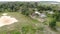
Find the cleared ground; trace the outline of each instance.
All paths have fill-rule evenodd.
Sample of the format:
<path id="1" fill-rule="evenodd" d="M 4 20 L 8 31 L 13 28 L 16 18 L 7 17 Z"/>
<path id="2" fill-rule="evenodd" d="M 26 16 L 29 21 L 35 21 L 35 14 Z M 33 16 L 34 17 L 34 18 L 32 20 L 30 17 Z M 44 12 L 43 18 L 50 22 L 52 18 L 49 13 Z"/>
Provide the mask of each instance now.
<path id="1" fill-rule="evenodd" d="M 11 24 L 11 25 L 5 25 L 6 26 L 0 27 L 0 34 L 7 34 L 10 33 L 13 34 L 14 31 L 14 34 L 16 34 L 16 31 L 19 31 L 21 34 L 25 34 L 27 30 L 29 30 L 29 29 L 35 29 L 36 27 L 35 27 L 35 24 L 40 23 L 37 20 L 34 20 L 30 18 L 25 16 L 25 15 L 22 15 L 21 13 L 18 12 L 5 12 L 8 13 L 8 16 L 10 16 L 16 18 L 18 20 L 18 22 L 16 22 L 17 23 Z M 31 31 L 28 31 L 33 34 L 32 32 L 35 32 L 32 30 L 32 32 Z M 0 16 L 2 16 L 3 13 L 0 13 Z M 22 30 L 24 31 L 23 33 Z M 20 34 L 18 33 L 18 34 Z M 24 29 L 24 30 L 23 29 Z M 24 32 L 25 32 L 25 33 Z"/>
<path id="2" fill-rule="evenodd" d="M 8 16 L 10 16 L 16 18 L 19 21 L 15 23 L 10 25 L 5 25 L 6 26 L 0 27 L 0 34 L 48 34 L 47 32 L 49 32 L 49 34 L 50 34 L 50 31 L 48 27 L 46 28 L 46 27 L 44 27 L 45 25 L 42 24 L 42 23 L 40 23 L 39 21 L 30 18 L 30 17 L 27 17 L 27 16 L 23 15 L 20 12 L 5 12 L 8 13 Z M 50 18 L 49 17 L 47 23 L 48 24 Z M 2 16 L 3 13 L 0 13 L 0 16 Z M 51 32 L 53 32 L 53 34 L 55 33 L 56 34 L 55 32 L 52 31 Z M 58 24 L 59 22 L 57 24 L 57 26 L 59 26 L 59 24 Z M 49 30 L 49 31 L 48 30 Z M 59 33 L 58 33 L 59 34 Z"/>

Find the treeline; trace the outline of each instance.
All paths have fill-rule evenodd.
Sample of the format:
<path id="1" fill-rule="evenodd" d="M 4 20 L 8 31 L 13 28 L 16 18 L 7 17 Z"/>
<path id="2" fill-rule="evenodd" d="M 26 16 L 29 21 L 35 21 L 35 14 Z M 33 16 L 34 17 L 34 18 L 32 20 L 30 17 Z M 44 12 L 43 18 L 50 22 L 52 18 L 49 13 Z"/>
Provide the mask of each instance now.
<path id="1" fill-rule="evenodd" d="M 60 15 L 59 13 L 60 13 L 60 6 L 56 4 L 51 4 L 49 5 L 49 4 L 44 5 L 44 4 L 38 3 L 38 2 L 0 2 L 0 12 L 21 12 L 22 14 L 27 15 L 27 16 L 33 13 L 33 12 L 35 12 L 35 9 L 37 9 L 37 11 L 39 11 L 39 12 L 48 11 L 49 10 L 49 11 L 53 11 L 56 12 L 56 15 L 59 17 L 58 15 Z M 58 14 L 58 15 L 57 14 Z"/>
<path id="2" fill-rule="evenodd" d="M 47 5 L 37 2 L 0 2 L 0 12 L 20 12 L 25 15 L 28 16 L 34 12 L 35 12 L 35 9 L 37 9 L 37 11 L 41 12 L 45 11 L 45 12 L 49 10 L 50 11 L 52 11 L 56 13 L 54 16 L 55 17 L 56 15 L 56 19 L 59 19 L 60 15 L 59 17 L 60 13 L 60 6 L 56 4 L 45 4 Z"/>
<path id="3" fill-rule="evenodd" d="M 26 9 L 27 8 L 31 8 L 35 7 L 35 6 L 34 2 L 33 4 L 28 3 L 30 2 L 25 3 L 27 2 L 0 2 L 0 12 L 8 11 L 9 12 L 16 12 L 20 10 L 22 10 L 22 11 Z"/>
<path id="4" fill-rule="evenodd" d="M 46 10 L 44 11 L 49 10 L 58 10 L 59 6 L 58 8 L 58 5 L 44 5 L 40 4 L 37 2 L 3 2 L 5 3 L 1 2 L 0 3 L 0 12 L 8 11 L 11 12 L 16 12 L 21 10 L 21 11 L 25 10 L 29 10 L 29 7 L 30 8 L 32 8 L 30 10 L 32 10 L 34 11 L 34 8 L 37 8 L 39 10 L 37 11 Z"/>

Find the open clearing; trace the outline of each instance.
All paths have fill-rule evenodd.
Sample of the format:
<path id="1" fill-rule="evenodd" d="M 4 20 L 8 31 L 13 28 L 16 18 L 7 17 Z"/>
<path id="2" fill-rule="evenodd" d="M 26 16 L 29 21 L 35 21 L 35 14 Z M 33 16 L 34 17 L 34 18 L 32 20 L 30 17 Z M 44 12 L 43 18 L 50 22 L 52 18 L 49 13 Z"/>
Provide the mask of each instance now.
<path id="1" fill-rule="evenodd" d="M 0 34 L 47 34 L 48 31 L 50 33 L 50 32 L 53 32 L 53 34 L 55 33 L 53 31 L 49 30 L 49 28 L 47 26 L 44 28 L 45 25 L 42 24 L 42 23 L 40 23 L 39 21 L 32 19 L 30 17 L 27 17 L 28 16 L 22 15 L 21 13 L 18 12 L 5 12 L 8 13 L 8 16 L 10 16 L 16 18 L 19 21 L 10 25 L 5 25 L 6 26 L 0 27 Z M 0 16 L 2 16 L 3 13 L 0 13 Z M 57 26 L 59 26 L 59 24 L 57 23 Z M 49 21 L 49 20 L 48 20 Z M 45 29 L 45 30 L 44 30 Z M 49 30 L 49 31 L 48 30 Z M 44 32 L 45 31 L 45 32 Z M 51 33 L 52 34 L 52 33 Z M 55 34 L 56 34 L 56 33 Z M 59 33 L 58 34 L 59 34 Z"/>

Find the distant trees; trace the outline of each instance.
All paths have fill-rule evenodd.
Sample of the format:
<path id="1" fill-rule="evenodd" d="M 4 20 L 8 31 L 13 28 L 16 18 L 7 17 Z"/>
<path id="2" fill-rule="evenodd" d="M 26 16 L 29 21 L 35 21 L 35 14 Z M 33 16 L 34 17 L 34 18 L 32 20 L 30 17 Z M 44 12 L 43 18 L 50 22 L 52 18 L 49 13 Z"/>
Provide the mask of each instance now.
<path id="1" fill-rule="evenodd" d="M 19 11 L 18 10 L 20 7 L 18 3 L 12 2 L 11 3 L 9 2 L 5 3 L 0 4 L 0 10 L 1 8 L 0 12 L 4 11 L 3 12 L 6 10 L 10 12 L 12 11 L 13 12 Z"/>
<path id="2" fill-rule="evenodd" d="M 58 10 L 60 7 L 57 5 L 44 5 L 40 4 L 40 6 L 38 2 L 6 2 L 2 3 L 1 1 L 0 6 L 0 12 L 18 12 L 18 11 L 25 15 L 28 15 L 32 13 L 33 11 L 34 13 L 35 7 L 39 12 L 40 10 L 40 12 L 49 10 L 50 11 L 55 11 L 55 10 L 59 12 Z M 59 13 L 57 16 L 60 15 Z"/>
<path id="3" fill-rule="evenodd" d="M 23 7 L 28 8 L 37 8 L 39 10 L 51 10 L 56 9 L 54 8 L 58 6 L 54 6 L 50 5 L 49 6 L 45 5 L 37 5 L 40 3 L 36 2 L 7 2 L 0 4 L 0 8 L 3 8 L 3 11 L 5 9 L 9 10 L 8 9 L 13 11 L 17 11 L 22 8 L 19 7 L 25 8 Z"/>

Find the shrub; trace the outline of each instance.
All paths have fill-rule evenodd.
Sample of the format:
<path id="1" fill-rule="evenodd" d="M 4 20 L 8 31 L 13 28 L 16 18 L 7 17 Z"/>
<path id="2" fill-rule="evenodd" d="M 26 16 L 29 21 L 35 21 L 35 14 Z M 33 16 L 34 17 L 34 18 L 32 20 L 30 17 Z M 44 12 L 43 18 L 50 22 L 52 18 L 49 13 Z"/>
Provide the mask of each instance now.
<path id="1" fill-rule="evenodd" d="M 57 29 L 55 28 L 56 26 L 56 19 L 53 18 L 49 23 L 49 26 L 53 29 Z"/>

